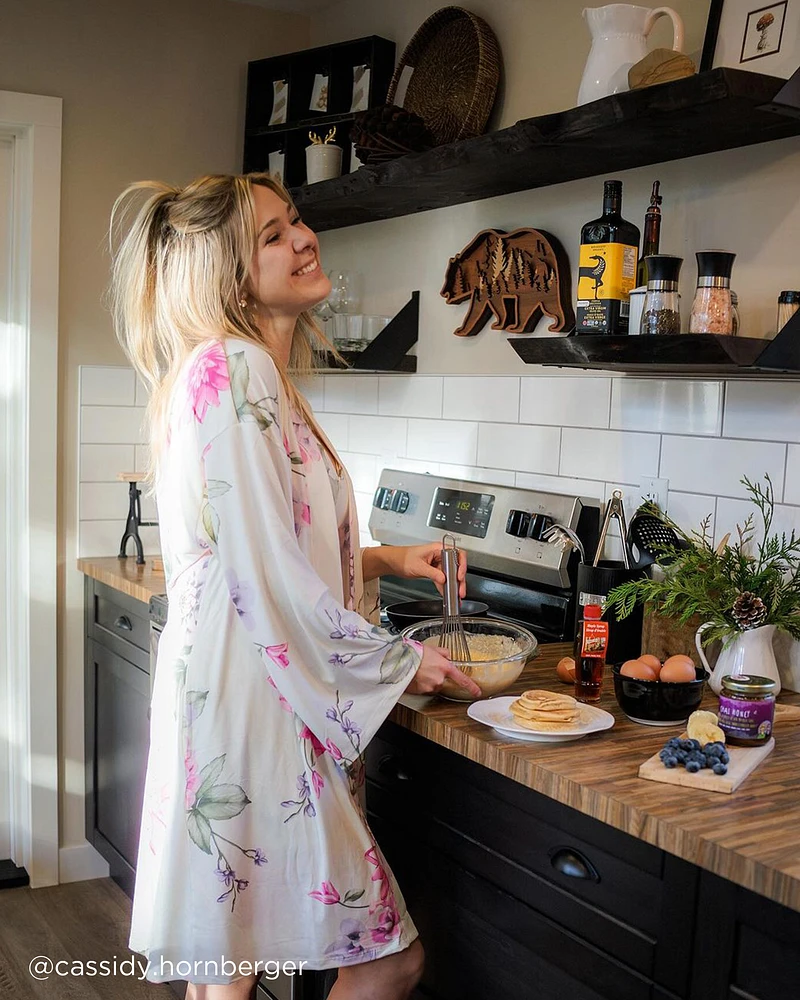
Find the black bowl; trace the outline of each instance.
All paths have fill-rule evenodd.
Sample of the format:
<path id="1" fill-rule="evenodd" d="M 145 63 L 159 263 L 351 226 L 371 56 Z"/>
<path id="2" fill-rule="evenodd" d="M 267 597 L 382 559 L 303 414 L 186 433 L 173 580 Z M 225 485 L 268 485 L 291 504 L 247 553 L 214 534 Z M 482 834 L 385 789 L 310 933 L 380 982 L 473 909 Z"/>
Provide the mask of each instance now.
<path id="1" fill-rule="evenodd" d="M 397 603 L 387 606 L 385 610 L 391 624 L 400 630 L 409 626 L 428 619 L 441 618 L 443 614 L 443 601 L 438 599 L 421 600 Z M 460 612 L 463 617 L 485 617 L 488 611 L 488 604 L 475 601 L 465 600 L 460 602 Z"/>
<path id="2" fill-rule="evenodd" d="M 673 726 L 685 722 L 691 713 L 699 707 L 703 696 L 706 678 L 705 670 L 696 667 L 696 680 L 682 683 L 642 680 L 621 675 L 619 666 L 613 666 L 614 689 L 618 704 L 631 721 L 653 726 Z"/>

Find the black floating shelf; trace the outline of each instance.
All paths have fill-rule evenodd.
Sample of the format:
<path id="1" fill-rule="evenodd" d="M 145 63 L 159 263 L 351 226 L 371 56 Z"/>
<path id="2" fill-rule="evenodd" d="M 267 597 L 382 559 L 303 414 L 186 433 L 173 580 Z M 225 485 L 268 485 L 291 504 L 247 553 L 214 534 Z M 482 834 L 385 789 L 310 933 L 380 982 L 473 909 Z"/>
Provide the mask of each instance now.
<path id="1" fill-rule="evenodd" d="M 705 334 L 685 334 L 677 336 L 579 336 L 509 339 L 509 343 L 526 364 L 533 364 L 654 376 L 666 375 L 673 376 L 728 378 L 746 377 L 753 378 L 800 378 L 800 312 L 796 312 L 773 340 Z"/>
<path id="2" fill-rule="evenodd" d="M 721 67 L 680 80 L 615 95 L 567 111 L 524 120 L 508 128 L 359 170 L 335 179 L 292 189 L 293 198 L 305 221 L 318 232 L 430 210 L 586 177 L 799 135 L 800 119 L 775 98 L 787 82 L 778 78 Z"/>
<path id="3" fill-rule="evenodd" d="M 337 362 L 333 355 L 328 356 L 329 367 L 333 369 L 361 372 L 415 373 L 417 369 L 417 357 L 406 354 L 417 341 L 419 322 L 419 300 L 420 294 L 418 290 L 411 293 L 411 298 L 364 350 L 359 352 L 340 352 L 347 363 L 343 366 Z"/>

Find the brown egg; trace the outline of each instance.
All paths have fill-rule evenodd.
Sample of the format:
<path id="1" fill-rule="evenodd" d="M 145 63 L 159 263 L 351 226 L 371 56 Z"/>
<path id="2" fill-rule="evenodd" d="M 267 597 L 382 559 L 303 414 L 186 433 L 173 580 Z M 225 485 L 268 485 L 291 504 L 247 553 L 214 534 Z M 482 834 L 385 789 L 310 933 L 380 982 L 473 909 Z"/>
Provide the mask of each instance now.
<path id="1" fill-rule="evenodd" d="M 567 684 L 575 684 L 575 660 L 571 657 L 563 657 L 558 663 L 556 669 L 558 678 L 563 682 Z"/>
<path id="2" fill-rule="evenodd" d="M 639 661 L 651 667 L 655 673 L 658 679 L 662 666 L 662 664 L 658 657 L 653 654 L 644 653 L 638 657 Z"/>
<path id="3" fill-rule="evenodd" d="M 682 654 L 669 657 L 665 662 L 662 668 L 659 679 L 664 682 L 683 683 L 695 680 L 696 676 L 695 666 L 691 658 Z"/>
<path id="4" fill-rule="evenodd" d="M 640 660 L 629 660 L 622 664 L 619 674 L 640 680 L 657 681 L 656 673 L 648 664 L 644 663 Z"/>

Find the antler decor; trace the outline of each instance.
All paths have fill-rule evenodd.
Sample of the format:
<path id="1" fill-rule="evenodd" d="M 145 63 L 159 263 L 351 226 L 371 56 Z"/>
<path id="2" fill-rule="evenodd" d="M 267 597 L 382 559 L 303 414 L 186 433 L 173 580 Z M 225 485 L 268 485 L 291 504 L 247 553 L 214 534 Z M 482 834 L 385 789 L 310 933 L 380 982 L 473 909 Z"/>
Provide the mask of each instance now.
<path id="1" fill-rule="evenodd" d="M 311 131 L 308 134 L 312 144 L 323 144 L 321 145 L 332 143 L 336 133 L 336 126 L 333 126 L 329 131 L 324 140 L 323 140 L 315 133 Z"/>

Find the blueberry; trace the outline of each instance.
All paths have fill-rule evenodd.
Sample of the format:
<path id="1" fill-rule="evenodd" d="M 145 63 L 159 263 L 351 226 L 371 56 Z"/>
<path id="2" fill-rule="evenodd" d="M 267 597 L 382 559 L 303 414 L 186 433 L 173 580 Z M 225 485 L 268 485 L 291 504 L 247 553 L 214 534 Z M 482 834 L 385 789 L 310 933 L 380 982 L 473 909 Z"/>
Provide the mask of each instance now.
<path id="1" fill-rule="evenodd" d="M 720 758 L 722 751 L 722 747 L 717 743 L 709 743 L 703 749 L 703 751 L 707 757 L 714 758 Z"/>
<path id="2" fill-rule="evenodd" d="M 678 761 L 682 765 L 686 764 L 687 759 L 687 755 L 686 751 L 681 750 L 677 751 L 675 755 Z"/>
<path id="3" fill-rule="evenodd" d="M 719 758 L 722 764 L 729 764 L 730 757 L 727 751 L 723 751 Z"/>
<path id="4" fill-rule="evenodd" d="M 678 763 L 676 757 L 672 756 L 667 756 L 663 761 L 665 767 L 670 768 L 675 768 Z"/>
<path id="5" fill-rule="evenodd" d="M 697 750 L 701 750 L 701 745 L 699 741 L 695 739 L 690 739 L 686 741 L 688 745 L 687 749 Z"/>
<path id="6" fill-rule="evenodd" d="M 689 773 L 694 773 L 698 772 L 701 768 L 700 763 L 695 760 L 689 760 L 686 764 L 686 771 Z"/>
<path id="7" fill-rule="evenodd" d="M 727 767 L 723 762 L 718 762 L 713 765 L 713 772 L 718 775 L 723 775 L 727 773 Z"/>

